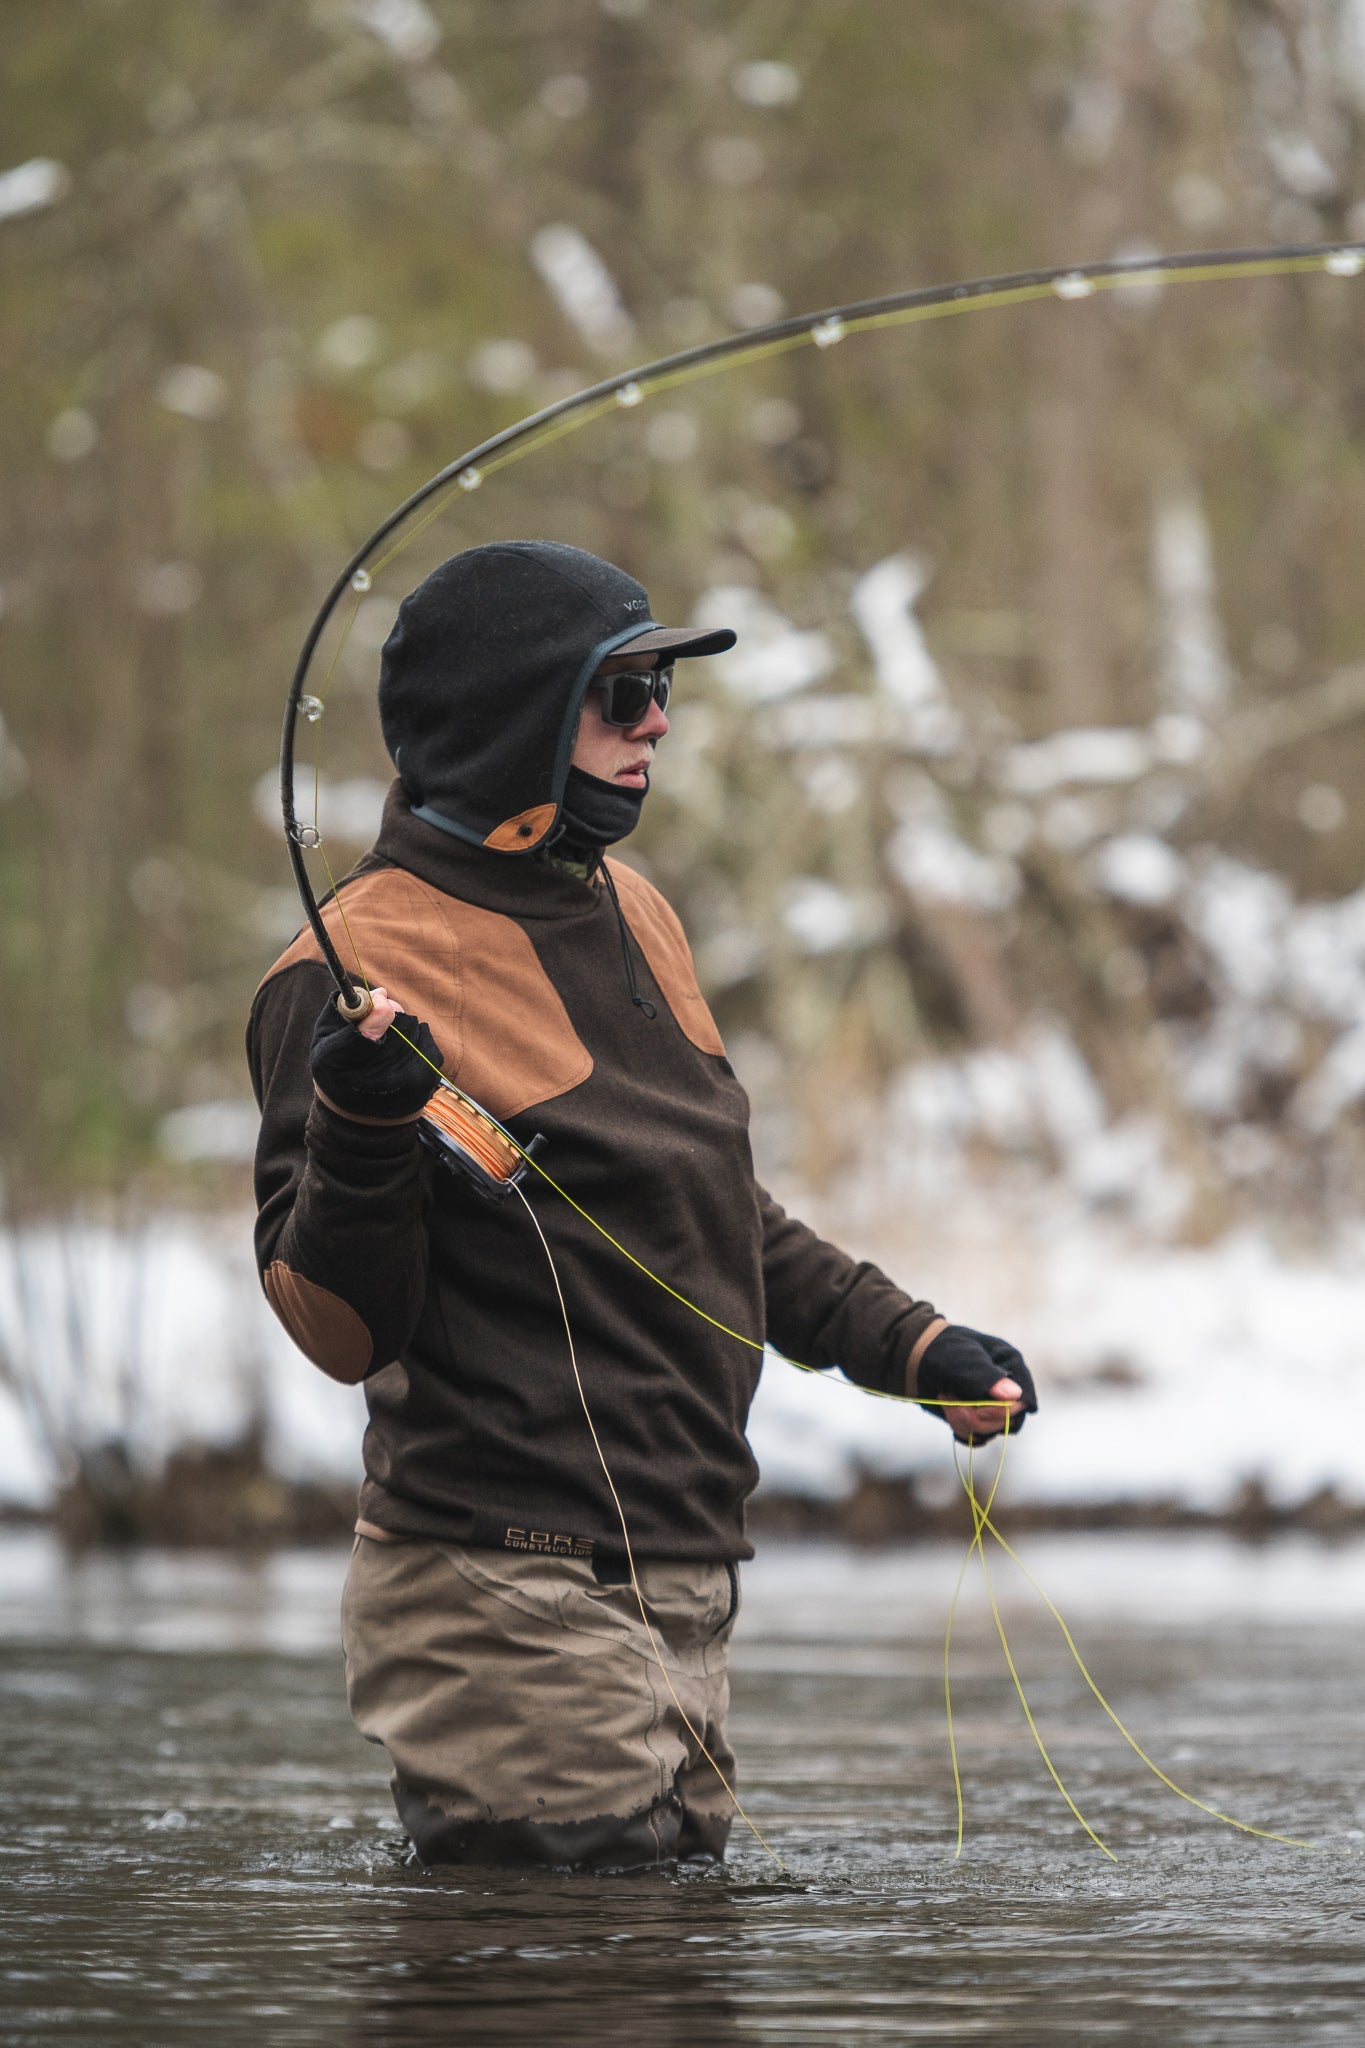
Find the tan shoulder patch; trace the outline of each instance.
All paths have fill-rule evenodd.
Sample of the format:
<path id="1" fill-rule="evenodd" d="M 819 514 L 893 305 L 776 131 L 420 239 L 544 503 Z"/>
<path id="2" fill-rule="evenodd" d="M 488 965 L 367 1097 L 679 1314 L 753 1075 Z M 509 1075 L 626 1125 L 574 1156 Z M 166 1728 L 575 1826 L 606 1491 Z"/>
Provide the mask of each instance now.
<path id="1" fill-rule="evenodd" d="M 680 922 L 662 895 L 637 872 L 614 859 L 607 862 L 616 885 L 626 919 L 674 1016 L 685 1036 L 703 1052 L 722 1056 L 726 1048 L 697 983 L 694 962 Z"/>
<path id="2" fill-rule="evenodd" d="M 442 1053 L 445 1074 L 502 1120 L 568 1091 L 591 1075 L 593 1062 L 523 928 L 511 918 L 449 896 L 401 868 L 386 868 L 358 878 L 321 912 L 344 964 L 357 964 L 369 986 L 383 986 L 405 1011 L 428 1023 Z M 322 958 L 311 931 L 306 928 L 271 970 L 272 975 L 297 962 Z"/>

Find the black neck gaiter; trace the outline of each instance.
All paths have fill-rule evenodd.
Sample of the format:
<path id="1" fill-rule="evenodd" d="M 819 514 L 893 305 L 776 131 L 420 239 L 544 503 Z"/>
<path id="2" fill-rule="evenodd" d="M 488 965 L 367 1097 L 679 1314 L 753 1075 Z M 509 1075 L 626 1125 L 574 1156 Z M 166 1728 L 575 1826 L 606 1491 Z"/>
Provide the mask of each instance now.
<path id="1" fill-rule="evenodd" d="M 626 789 L 570 766 L 565 788 L 561 814 L 564 829 L 554 847 L 555 857 L 584 860 L 627 837 L 637 826 L 647 789 Z"/>

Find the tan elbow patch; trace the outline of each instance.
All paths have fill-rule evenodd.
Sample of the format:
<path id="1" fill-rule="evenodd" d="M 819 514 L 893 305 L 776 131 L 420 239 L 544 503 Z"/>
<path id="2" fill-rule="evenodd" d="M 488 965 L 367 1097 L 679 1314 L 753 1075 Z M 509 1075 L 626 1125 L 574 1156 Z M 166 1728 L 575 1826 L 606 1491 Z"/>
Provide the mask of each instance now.
<path id="1" fill-rule="evenodd" d="M 363 1378 L 373 1358 L 373 1342 L 366 1324 L 351 1306 L 335 1294 L 299 1274 L 280 1261 L 273 1262 L 264 1276 L 265 1293 L 275 1314 L 296 1345 L 323 1373 L 344 1384 L 355 1384 Z"/>

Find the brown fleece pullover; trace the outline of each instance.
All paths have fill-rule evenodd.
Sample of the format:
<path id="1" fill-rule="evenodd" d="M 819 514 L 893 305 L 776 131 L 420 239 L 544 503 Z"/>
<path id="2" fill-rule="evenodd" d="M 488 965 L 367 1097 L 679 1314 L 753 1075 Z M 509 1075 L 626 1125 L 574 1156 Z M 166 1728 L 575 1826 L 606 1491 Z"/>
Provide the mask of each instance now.
<path id="1" fill-rule="evenodd" d="M 866 1387 L 904 1394 L 912 1355 L 937 1313 L 788 1217 L 753 1179 L 747 1103 L 700 992 L 680 925 L 661 895 L 629 868 L 612 862 L 639 987 L 657 1014 L 632 1006 L 615 913 L 606 888 L 541 859 L 508 859 L 468 845 L 415 818 L 395 784 L 376 846 L 347 880 L 325 913 L 339 949 L 433 1031 L 449 1075 L 525 1144 L 541 1131 L 546 1171 L 625 1248 L 718 1322 L 817 1368 L 836 1366 Z M 369 1411 L 360 1517 L 380 1532 L 491 1546 L 621 1556 L 621 1529 L 578 1400 L 553 1275 L 522 1202 L 485 1203 L 420 1146 L 415 1124 L 360 1124 L 316 1098 L 307 1065 L 313 1027 L 332 984 L 307 931 L 265 977 L 252 1009 L 247 1052 L 263 1117 L 257 1161 L 257 1256 L 271 1305 L 302 1350 L 335 1379 L 365 1382 Z M 743 1506 L 758 1474 L 743 1431 L 762 1360 L 653 1284 L 532 1172 L 525 1189 L 558 1266 L 586 1394 L 638 1555 L 667 1560 L 733 1560 L 750 1556 Z"/>

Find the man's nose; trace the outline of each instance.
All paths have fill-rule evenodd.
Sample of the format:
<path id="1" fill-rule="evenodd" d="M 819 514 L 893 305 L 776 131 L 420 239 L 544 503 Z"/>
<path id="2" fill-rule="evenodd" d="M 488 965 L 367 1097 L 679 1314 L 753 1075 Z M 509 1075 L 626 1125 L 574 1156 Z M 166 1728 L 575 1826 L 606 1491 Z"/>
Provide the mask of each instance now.
<path id="1" fill-rule="evenodd" d="M 645 716 L 635 727 L 631 728 L 629 737 L 657 741 L 666 735 L 670 728 L 667 716 L 656 701 L 652 700 Z"/>

